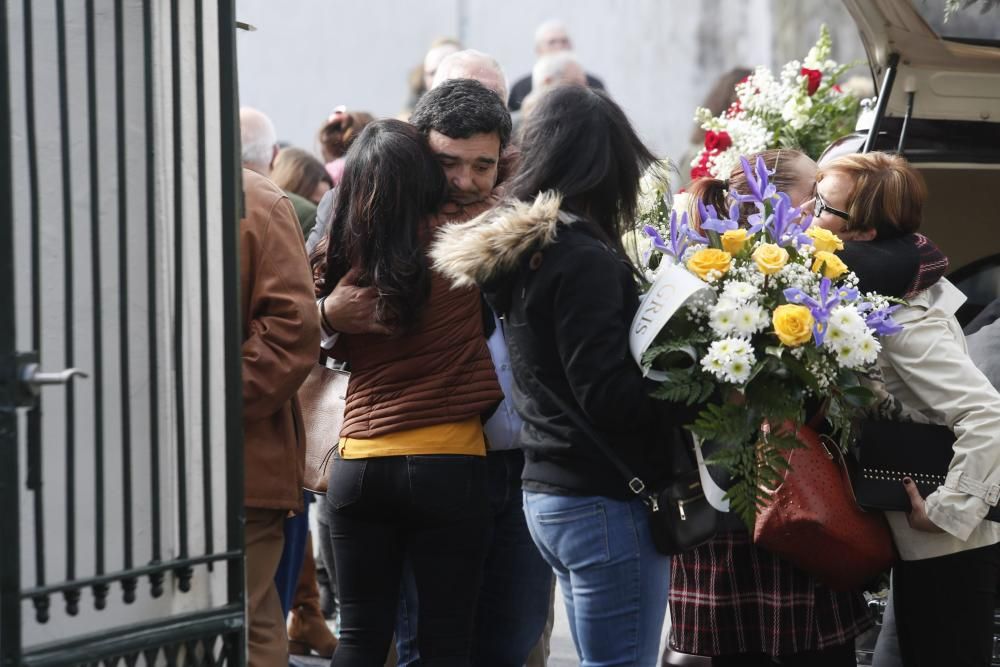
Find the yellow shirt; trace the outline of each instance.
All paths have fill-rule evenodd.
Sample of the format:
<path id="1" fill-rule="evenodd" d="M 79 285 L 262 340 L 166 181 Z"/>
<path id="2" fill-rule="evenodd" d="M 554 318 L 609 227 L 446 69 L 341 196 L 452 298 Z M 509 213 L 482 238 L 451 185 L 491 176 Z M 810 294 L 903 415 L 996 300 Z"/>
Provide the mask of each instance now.
<path id="1" fill-rule="evenodd" d="M 340 438 L 340 456 L 344 459 L 354 459 L 409 455 L 425 455 L 444 454 L 485 456 L 486 448 L 481 419 L 477 416 L 462 421 L 406 430 L 368 439 L 360 439 L 345 437 Z"/>

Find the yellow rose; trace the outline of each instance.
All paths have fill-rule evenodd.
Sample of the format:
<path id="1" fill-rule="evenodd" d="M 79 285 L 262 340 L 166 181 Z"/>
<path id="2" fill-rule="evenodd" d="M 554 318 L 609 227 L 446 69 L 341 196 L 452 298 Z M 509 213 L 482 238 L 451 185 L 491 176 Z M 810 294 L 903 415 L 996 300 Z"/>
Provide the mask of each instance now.
<path id="1" fill-rule="evenodd" d="M 777 273 L 787 264 L 789 257 L 788 252 L 783 248 L 774 244 L 763 244 L 754 251 L 752 256 L 759 270 L 766 275 L 771 275 Z"/>
<path id="2" fill-rule="evenodd" d="M 835 279 L 847 271 L 847 265 L 838 257 L 834 253 L 825 251 L 820 251 L 813 254 L 814 260 L 812 267 L 812 272 L 819 272 L 822 268 L 822 273 L 826 278 Z"/>
<path id="3" fill-rule="evenodd" d="M 747 240 L 747 229 L 741 229 L 729 230 L 722 234 L 721 239 L 724 250 L 732 255 L 738 254 L 743 248 Z"/>
<path id="4" fill-rule="evenodd" d="M 707 274 L 711 271 L 717 271 L 721 274 L 725 274 L 730 268 L 732 257 L 730 253 L 714 248 L 707 248 L 695 252 L 687 262 L 687 268 L 701 278 L 706 279 Z"/>
<path id="5" fill-rule="evenodd" d="M 829 230 L 812 225 L 808 229 L 805 234 L 813 240 L 813 245 L 816 251 L 820 251 L 833 252 L 844 249 L 843 241 L 835 234 Z"/>
<path id="6" fill-rule="evenodd" d="M 777 307 L 773 312 L 772 321 L 776 333 L 782 344 L 791 347 L 795 347 L 803 344 L 811 338 L 814 320 L 809 308 L 800 305 L 786 304 Z"/>

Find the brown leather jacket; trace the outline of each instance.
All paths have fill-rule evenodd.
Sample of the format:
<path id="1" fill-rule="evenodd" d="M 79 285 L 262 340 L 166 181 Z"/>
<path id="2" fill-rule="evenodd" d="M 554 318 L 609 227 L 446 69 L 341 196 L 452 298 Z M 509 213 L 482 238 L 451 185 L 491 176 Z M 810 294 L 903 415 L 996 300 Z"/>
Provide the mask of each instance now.
<path id="1" fill-rule="evenodd" d="M 243 169 L 246 215 L 240 222 L 243 404 L 244 414 L 245 501 L 247 507 L 301 511 L 305 443 L 301 417 L 295 394 L 317 360 L 320 332 L 311 276 L 302 236 L 292 205 L 276 185 L 257 173 Z"/>
<path id="2" fill-rule="evenodd" d="M 432 275 L 430 296 L 417 324 L 406 335 L 392 336 L 372 334 L 340 335 L 332 356 L 350 362 L 351 374 L 341 435 L 354 438 L 369 438 L 409 429 L 461 421 L 491 414 L 503 396 L 484 336 L 481 295 L 477 288 L 452 289 L 448 280 L 435 271 Z M 443 216 L 432 223 L 434 229 L 445 220 Z M 484 211 L 489 204 L 484 202 L 475 209 Z M 471 214 L 463 210 L 460 216 Z"/>

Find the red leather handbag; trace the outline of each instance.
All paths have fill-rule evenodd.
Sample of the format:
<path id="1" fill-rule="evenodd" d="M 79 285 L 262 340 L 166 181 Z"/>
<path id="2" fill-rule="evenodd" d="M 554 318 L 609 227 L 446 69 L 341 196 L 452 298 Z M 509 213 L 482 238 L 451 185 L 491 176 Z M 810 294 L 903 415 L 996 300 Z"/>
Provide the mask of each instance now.
<path id="1" fill-rule="evenodd" d="M 858 590 L 868 581 L 891 566 L 896 561 L 896 552 L 887 522 L 882 512 L 865 512 L 857 504 L 843 457 L 834 443 L 825 443 L 817 433 L 807 426 L 799 426 L 795 436 L 804 446 L 787 451 L 790 469 L 783 473 L 784 481 L 771 493 L 769 503 L 758 513 L 753 540 L 761 547 L 816 576 L 833 590 Z"/>

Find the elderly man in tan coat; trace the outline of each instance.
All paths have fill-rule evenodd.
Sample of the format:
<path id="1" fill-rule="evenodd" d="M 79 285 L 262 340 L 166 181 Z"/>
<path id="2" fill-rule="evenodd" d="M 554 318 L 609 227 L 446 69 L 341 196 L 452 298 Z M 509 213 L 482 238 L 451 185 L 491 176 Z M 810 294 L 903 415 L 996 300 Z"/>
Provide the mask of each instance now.
<path id="1" fill-rule="evenodd" d="M 240 224 L 245 483 L 245 526 L 249 660 L 250 667 L 283 667 L 289 663 L 285 621 L 274 579 L 284 545 L 283 522 L 290 511 L 302 511 L 302 485 L 305 447 L 301 417 L 295 394 L 317 359 L 319 347 L 319 323 L 313 295 L 313 284 L 301 232 L 292 205 L 282 191 L 266 178 L 248 169 L 243 170 L 246 212 Z"/>

